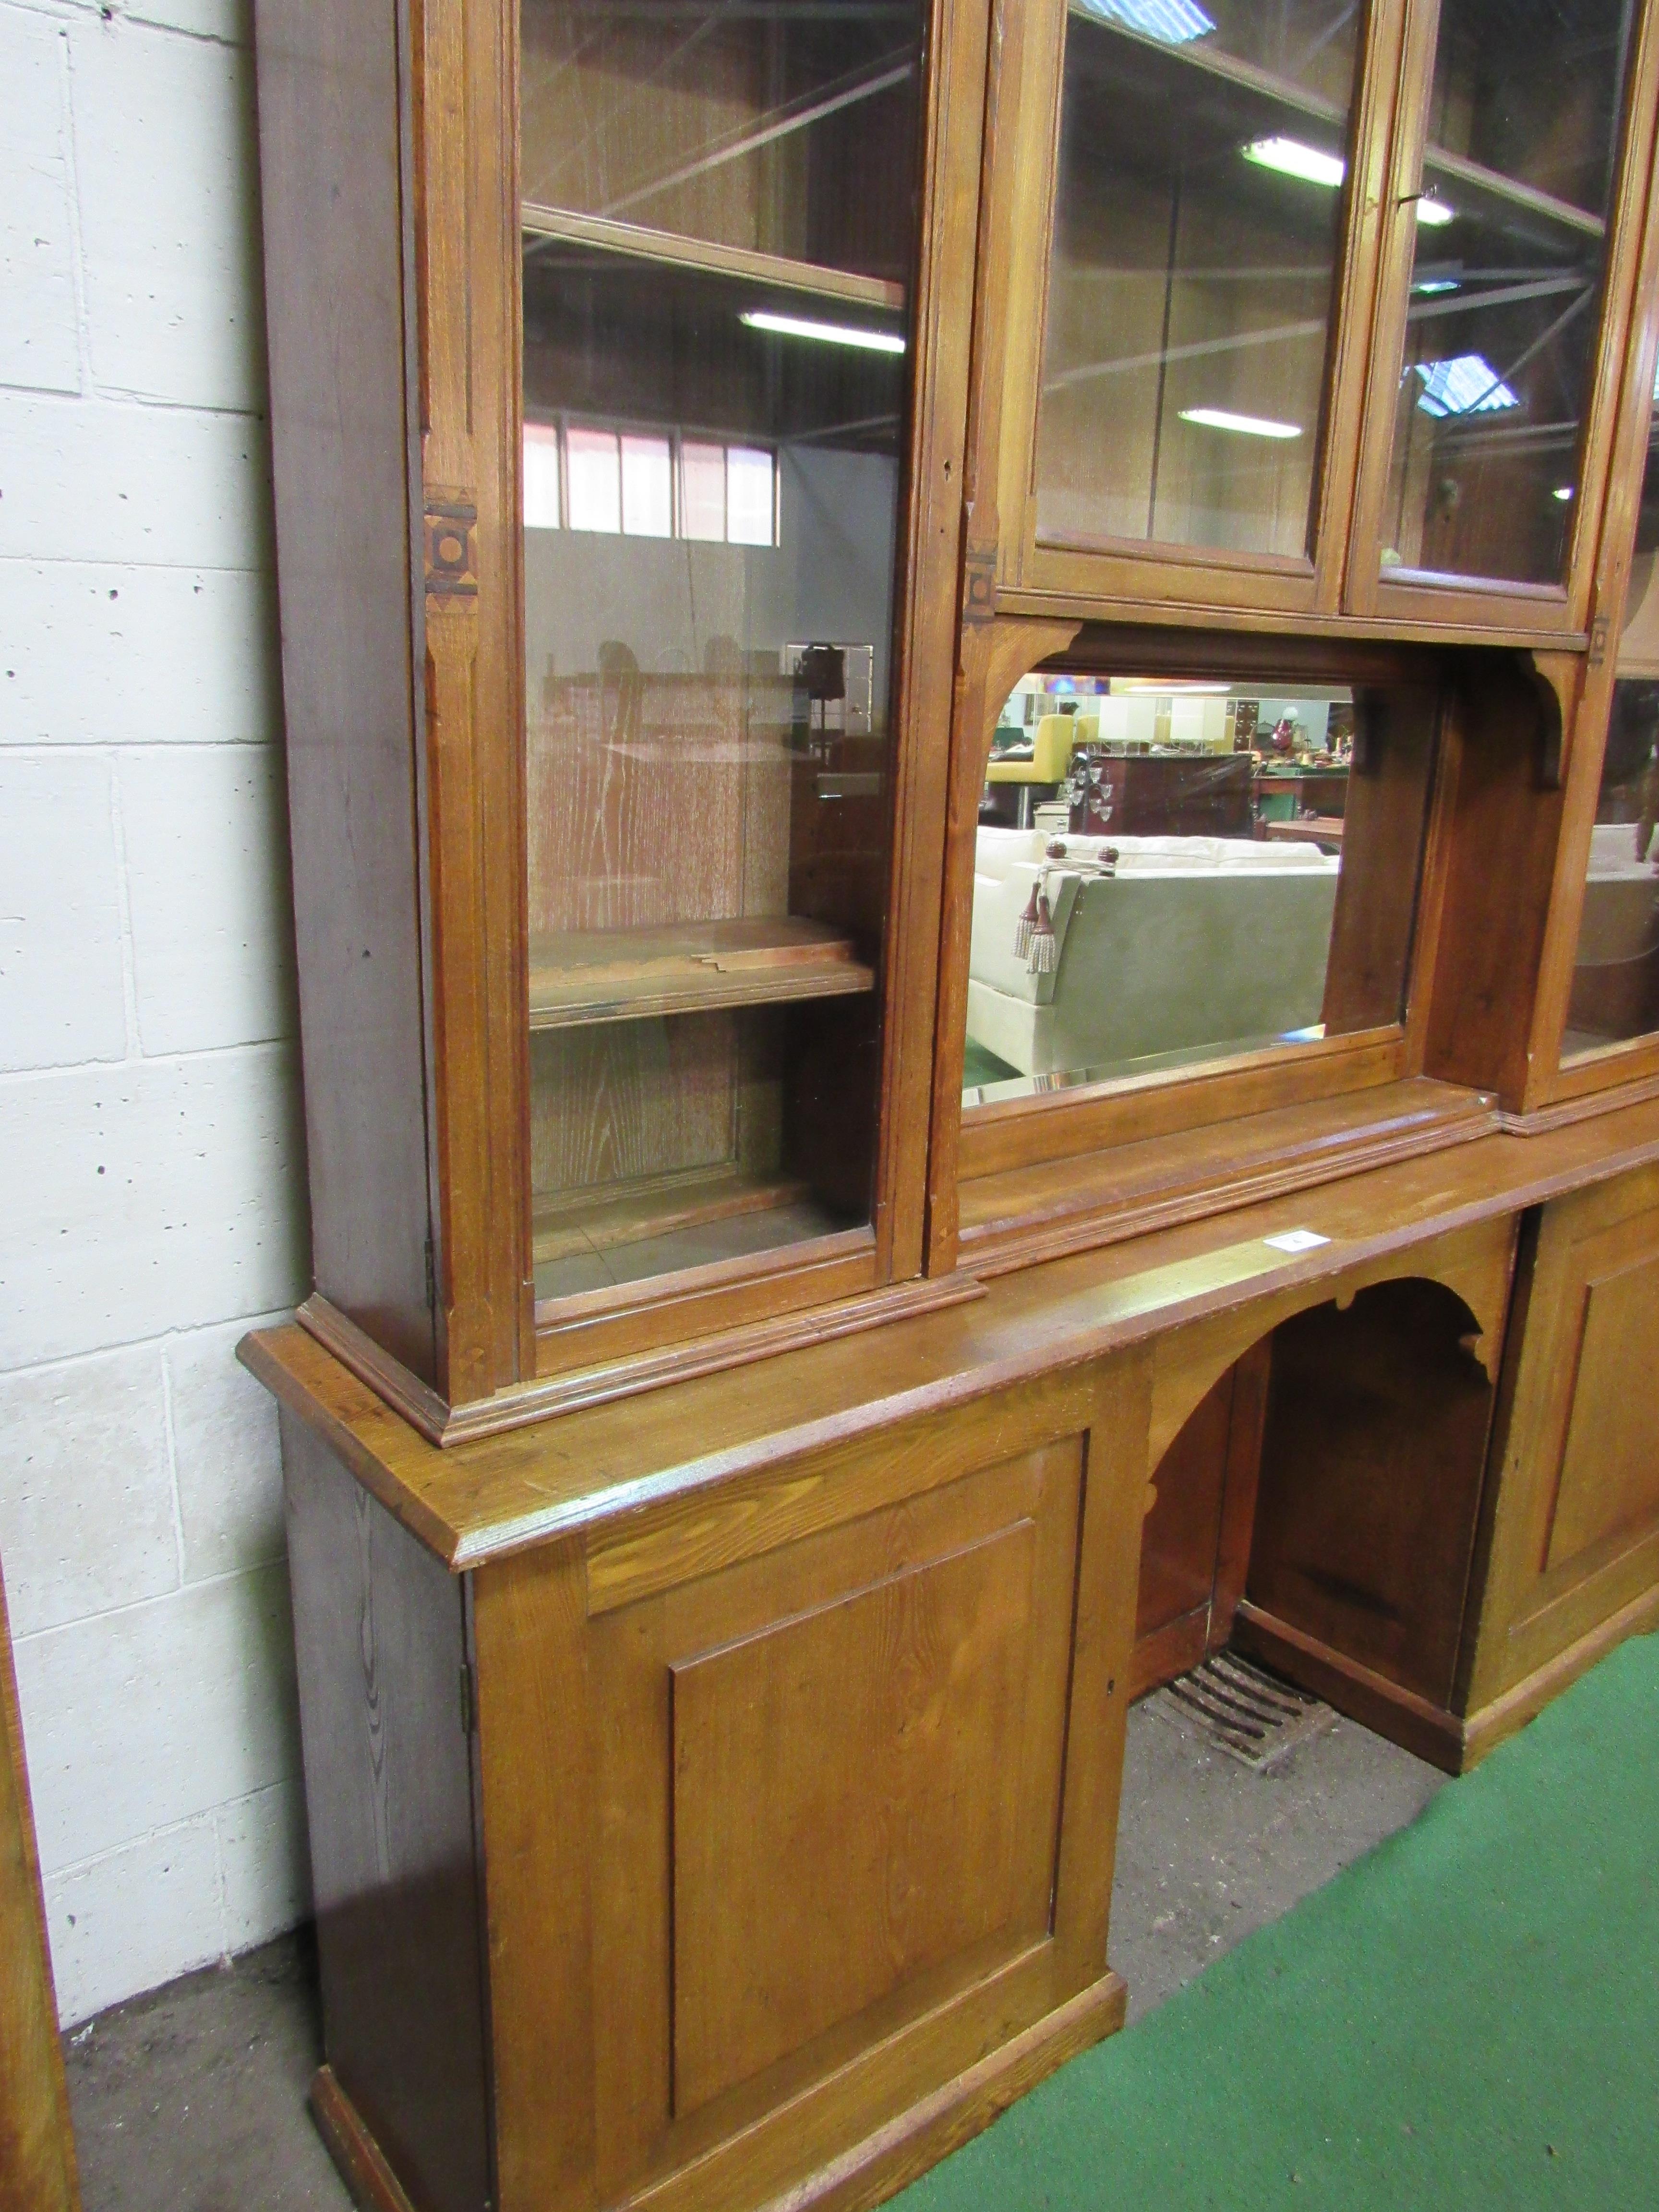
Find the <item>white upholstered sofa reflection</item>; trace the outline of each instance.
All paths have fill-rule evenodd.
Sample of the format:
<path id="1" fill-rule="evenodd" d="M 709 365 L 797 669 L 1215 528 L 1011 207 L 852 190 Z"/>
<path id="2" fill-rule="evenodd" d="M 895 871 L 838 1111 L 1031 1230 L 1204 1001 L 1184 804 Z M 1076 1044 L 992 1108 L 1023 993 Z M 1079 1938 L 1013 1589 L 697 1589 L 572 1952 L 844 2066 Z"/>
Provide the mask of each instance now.
<path id="1" fill-rule="evenodd" d="M 1312 1028 L 1320 1023 L 1340 863 L 1313 847 L 1199 836 L 1062 837 L 1064 857 L 1047 858 L 1049 832 L 981 827 L 977 835 L 967 1030 L 969 1042 L 1024 1076 L 1121 1067 L 1153 1056 L 1242 1045 Z M 1034 966 L 1030 939 L 1035 893 L 1044 898 L 1054 940 Z M 1108 846 L 1117 851 L 1114 872 L 1102 872 Z"/>

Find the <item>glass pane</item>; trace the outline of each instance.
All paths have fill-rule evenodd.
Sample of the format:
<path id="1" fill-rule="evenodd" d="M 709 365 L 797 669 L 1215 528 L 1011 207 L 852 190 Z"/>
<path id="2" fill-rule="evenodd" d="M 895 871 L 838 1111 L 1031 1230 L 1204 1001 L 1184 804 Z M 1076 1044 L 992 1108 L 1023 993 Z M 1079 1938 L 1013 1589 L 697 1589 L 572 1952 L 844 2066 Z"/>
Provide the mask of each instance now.
<path id="1" fill-rule="evenodd" d="M 556 428 L 527 422 L 524 428 L 523 475 L 523 518 L 526 529 L 556 529 L 561 525 L 560 443 Z"/>
<path id="2" fill-rule="evenodd" d="M 672 467 L 670 442 L 667 438 L 624 434 L 621 439 L 622 487 L 622 528 L 628 535 L 669 538 L 672 532 Z"/>
<path id="3" fill-rule="evenodd" d="M 915 83 L 921 21 L 914 4 L 854 10 L 526 3 L 523 7 L 525 525 L 532 1203 L 538 1297 L 604 1293 L 678 1270 L 729 1263 L 870 1221 L 879 1085 L 878 995 L 889 845 L 889 713 L 901 463 L 908 398 Z"/>
<path id="4" fill-rule="evenodd" d="M 1066 31 L 1059 177 L 1036 462 L 1037 536 L 1048 543 L 1131 539 L 1297 556 L 1306 554 L 1342 225 L 1346 149 L 1361 9 L 1341 0 L 1073 0 Z"/>
<path id="5" fill-rule="evenodd" d="M 1592 840 L 1563 1054 L 1569 1059 L 1610 1043 L 1659 1031 L 1659 681 L 1626 677 L 1616 683 Z"/>
<path id="6" fill-rule="evenodd" d="M 1381 556 L 1382 566 L 1541 584 L 1563 580 L 1584 414 L 1593 379 L 1619 131 L 1636 11 L 1623 0 L 1443 0 Z"/>
<path id="7" fill-rule="evenodd" d="M 1027 676 L 1000 714 L 980 810 L 972 925 L 964 1103 L 969 1106 L 1078 1084 L 1125 1079 L 1389 1024 L 1401 1018 L 1438 722 L 1438 688 L 1424 680 L 1369 689 L 1285 680 L 1194 680 L 1146 676 Z"/>
<path id="8" fill-rule="evenodd" d="M 525 202 L 738 249 L 905 282 L 912 252 L 912 174 L 919 66 L 919 11 L 913 0 L 732 6 L 711 0 L 522 0 L 520 186 Z"/>

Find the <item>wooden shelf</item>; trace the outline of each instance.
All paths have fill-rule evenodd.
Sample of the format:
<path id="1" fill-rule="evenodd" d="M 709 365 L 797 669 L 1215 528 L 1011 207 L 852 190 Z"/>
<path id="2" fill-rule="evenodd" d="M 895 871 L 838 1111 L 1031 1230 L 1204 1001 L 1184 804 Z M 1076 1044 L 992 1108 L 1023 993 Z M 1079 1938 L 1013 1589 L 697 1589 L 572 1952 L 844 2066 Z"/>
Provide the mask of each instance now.
<path id="1" fill-rule="evenodd" d="M 521 204 L 520 222 L 524 236 L 554 240 L 647 261 L 893 313 L 902 313 L 906 301 L 905 286 L 896 282 L 598 216 L 579 214 L 527 202 Z"/>
<path id="2" fill-rule="evenodd" d="M 1431 173 L 1474 191 L 1508 207 L 1543 217 L 1554 224 L 1599 240 L 1606 235 L 1606 222 L 1596 215 L 1463 156 L 1431 144 L 1425 148 L 1423 165 L 1425 180 Z"/>
<path id="3" fill-rule="evenodd" d="M 1348 111 L 1317 94 L 1224 52 L 1204 49 L 1195 41 L 1175 46 L 1135 32 L 1121 24 L 1104 21 L 1073 0 L 1070 0 L 1068 28 L 1081 24 L 1104 36 L 1122 40 L 1143 54 L 1262 98 L 1346 133 Z"/>
<path id="4" fill-rule="evenodd" d="M 713 1168 L 636 1180 L 603 1193 L 588 1189 L 565 1199 L 537 1202 L 532 1224 L 534 1260 L 538 1266 L 584 1253 L 604 1252 L 668 1233 L 791 1205 L 808 1194 L 805 1183 L 789 1177 L 756 1178 L 728 1163 Z"/>
<path id="5" fill-rule="evenodd" d="M 833 926 L 795 917 L 762 917 L 652 929 L 559 933 L 532 939 L 530 969 L 530 1028 L 534 1031 L 670 1014 L 862 993 L 873 988 L 873 970 L 854 960 L 852 939 Z"/>

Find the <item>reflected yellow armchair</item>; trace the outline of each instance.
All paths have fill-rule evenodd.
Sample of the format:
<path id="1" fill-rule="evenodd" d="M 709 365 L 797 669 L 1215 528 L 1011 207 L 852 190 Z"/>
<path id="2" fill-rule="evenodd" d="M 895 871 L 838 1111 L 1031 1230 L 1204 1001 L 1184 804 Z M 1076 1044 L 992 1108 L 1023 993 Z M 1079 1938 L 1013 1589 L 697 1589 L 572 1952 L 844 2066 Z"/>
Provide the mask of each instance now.
<path id="1" fill-rule="evenodd" d="M 1043 716 L 1036 725 L 1031 759 L 991 759 L 987 775 L 988 784 L 1058 787 L 1068 776 L 1073 750 L 1089 728 L 1075 716 L 1054 714 Z M 1031 811 L 1030 790 L 1021 791 L 1018 806 L 1018 827 L 1029 826 Z"/>

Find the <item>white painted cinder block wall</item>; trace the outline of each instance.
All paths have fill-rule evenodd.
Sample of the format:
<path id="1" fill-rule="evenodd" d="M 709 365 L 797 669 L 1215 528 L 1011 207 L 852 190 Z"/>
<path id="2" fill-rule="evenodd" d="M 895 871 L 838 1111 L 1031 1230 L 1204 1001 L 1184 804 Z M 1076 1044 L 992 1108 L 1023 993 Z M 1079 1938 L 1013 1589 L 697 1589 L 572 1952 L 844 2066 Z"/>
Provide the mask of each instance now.
<path id="1" fill-rule="evenodd" d="M 308 1267 L 285 831 L 263 344 L 251 19 L 246 0 L 0 0 L 0 1534 L 61 2012 L 69 2021 L 292 1925 L 308 1908 L 275 1419 L 269 1401 L 233 1361 L 238 1335 L 302 1296 Z"/>

